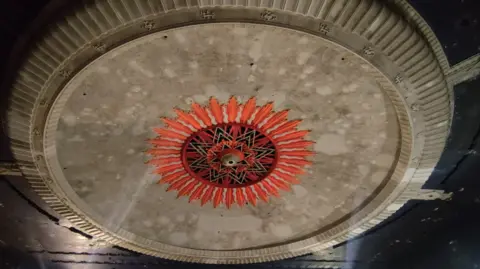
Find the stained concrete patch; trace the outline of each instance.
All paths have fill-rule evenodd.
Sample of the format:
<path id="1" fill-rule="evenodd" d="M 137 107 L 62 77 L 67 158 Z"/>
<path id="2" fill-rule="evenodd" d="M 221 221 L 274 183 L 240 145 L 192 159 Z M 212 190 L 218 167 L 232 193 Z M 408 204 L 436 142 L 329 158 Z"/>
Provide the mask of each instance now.
<path id="1" fill-rule="evenodd" d="M 318 152 L 321 152 L 328 155 L 335 155 L 344 154 L 349 152 L 349 148 L 347 147 L 345 138 L 343 135 L 333 134 L 325 134 L 320 137 L 316 142 L 315 147 L 314 145 L 314 150 Z"/>

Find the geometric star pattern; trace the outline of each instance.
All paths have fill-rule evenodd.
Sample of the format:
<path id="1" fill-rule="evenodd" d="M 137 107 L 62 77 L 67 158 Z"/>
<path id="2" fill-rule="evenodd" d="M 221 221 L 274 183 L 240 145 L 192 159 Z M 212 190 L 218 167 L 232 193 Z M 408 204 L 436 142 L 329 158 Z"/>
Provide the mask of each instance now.
<path id="1" fill-rule="evenodd" d="M 221 104 L 216 98 L 211 97 L 207 106 L 202 106 L 194 102 L 191 106 L 191 112 L 174 108 L 177 118 L 162 118 L 165 127 L 153 129 L 159 136 L 148 141 L 154 146 L 147 152 L 153 157 L 148 163 L 156 167 L 155 173 L 161 176 L 159 183 L 168 184 L 167 191 L 177 191 L 177 197 L 187 196 L 189 202 L 199 200 L 202 206 L 210 202 L 216 207 L 223 203 L 229 209 L 235 204 L 242 208 L 246 203 L 255 206 L 259 200 L 267 202 L 271 196 L 280 196 L 280 191 L 289 191 L 292 184 L 300 184 L 298 176 L 305 173 L 304 167 L 312 164 L 307 158 L 315 153 L 307 148 L 314 143 L 304 138 L 310 131 L 296 129 L 302 120 L 288 120 L 288 110 L 274 112 L 272 102 L 258 107 L 253 96 L 244 104 L 239 103 L 235 97 L 231 97 L 227 103 Z"/>

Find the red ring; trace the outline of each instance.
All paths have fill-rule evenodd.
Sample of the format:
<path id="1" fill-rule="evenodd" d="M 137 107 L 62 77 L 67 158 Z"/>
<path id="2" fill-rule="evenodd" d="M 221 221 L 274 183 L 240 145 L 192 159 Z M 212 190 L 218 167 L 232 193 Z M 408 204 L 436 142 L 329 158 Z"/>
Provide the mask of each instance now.
<path id="1" fill-rule="evenodd" d="M 276 166 L 278 161 L 278 151 L 277 146 L 274 141 L 270 136 L 266 134 L 258 128 L 247 124 L 237 123 L 223 123 L 206 127 L 196 132 L 191 134 L 185 141 L 182 146 L 181 157 L 182 163 L 185 169 L 191 176 L 197 180 L 201 181 L 206 184 L 218 187 L 229 188 L 241 188 L 256 184 L 269 176 Z M 239 184 L 228 184 L 212 182 L 209 180 L 204 178 L 191 169 L 189 161 L 187 159 L 187 152 L 189 145 L 196 136 L 197 138 L 200 133 L 220 127 L 224 128 L 229 126 L 236 126 L 240 127 L 247 128 L 254 130 L 262 136 L 266 138 L 273 148 L 273 160 L 268 170 L 262 174 L 261 178 L 256 180 L 249 180 L 248 182 Z"/>

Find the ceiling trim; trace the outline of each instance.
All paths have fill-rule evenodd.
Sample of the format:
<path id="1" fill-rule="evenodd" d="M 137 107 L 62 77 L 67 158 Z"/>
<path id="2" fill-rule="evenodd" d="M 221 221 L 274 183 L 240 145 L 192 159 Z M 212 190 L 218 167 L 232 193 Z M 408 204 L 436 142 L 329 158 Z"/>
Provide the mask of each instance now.
<path id="1" fill-rule="evenodd" d="M 208 263 L 249 263 L 271 261 L 302 255 L 322 250 L 361 234 L 387 218 L 410 199 L 415 199 L 416 193 L 408 190 L 421 188 L 432 172 L 443 150 L 448 133 L 452 114 L 453 99 L 447 86 L 439 56 L 415 29 L 417 27 L 380 1 L 359 0 L 285 1 L 210 0 L 153 2 L 145 0 L 133 0 L 129 2 L 98 0 L 80 7 L 47 29 L 44 36 L 29 53 L 13 84 L 8 113 L 8 134 L 11 139 L 11 149 L 22 172 L 40 196 L 54 209 L 80 230 L 98 239 L 146 254 L 182 261 Z M 95 59 L 112 49 L 131 40 L 151 33 L 189 25 L 222 22 L 238 22 L 254 24 L 263 24 L 293 29 L 314 35 L 342 46 L 358 56 L 358 61 L 368 63 L 376 69 L 372 74 L 388 95 L 395 107 L 402 134 L 401 148 L 398 161 L 391 178 L 372 200 L 355 214 L 360 218 L 354 225 L 344 224 L 336 226 L 326 232 L 307 239 L 279 246 L 249 250 L 223 251 L 194 250 L 153 243 L 143 238 L 135 238 L 122 231 L 110 231 L 80 210 L 65 193 L 58 183 L 48 161 L 56 149 L 49 139 L 49 134 L 55 130 L 55 123 L 48 124 L 48 117 L 59 117 L 59 108 L 65 100 L 57 98 L 64 87 L 76 73 Z"/>
<path id="2" fill-rule="evenodd" d="M 412 6 L 407 0 L 394 0 L 394 4 L 401 9 L 403 14 L 408 21 L 412 21 L 420 32 L 426 39 L 430 45 L 431 49 L 435 54 L 438 61 L 445 75 L 449 72 L 451 68 L 446 55 L 440 42 L 434 32 L 422 16 Z"/>
<path id="3" fill-rule="evenodd" d="M 477 54 L 453 66 L 447 74 L 447 80 L 449 84 L 453 87 L 453 86 L 466 81 L 472 80 L 480 76 L 480 54 Z"/>

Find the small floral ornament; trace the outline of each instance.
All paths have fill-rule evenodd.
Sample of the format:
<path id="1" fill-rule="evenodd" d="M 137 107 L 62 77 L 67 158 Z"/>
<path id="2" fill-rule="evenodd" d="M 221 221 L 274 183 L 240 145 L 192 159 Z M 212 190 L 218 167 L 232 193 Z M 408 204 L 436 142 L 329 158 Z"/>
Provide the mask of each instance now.
<path id="1" fill-rule="evenodd" d="M 240 104 L 234 96 L 225 104 L 220 104 L 218 100 L 212 97 L 208 106 L 204 107 L 196 103 L 192 103 L 190 112 L 176 109 L 177 118 L 162 118 L 166 127 L 153 129 L 159 136 L 149 141 L 154 147 L 146 152 L 153 157 L 148 163 L 157 167 L 155 173 L 161 175 L 160 183 L 169 185 L 167 191 L 178 190 L 178 197 L 189 196 L 189 201 L 200 200 L 202 206 L 211 200 L 215 208 L 223 203 L 229 209 L 234 203 L 241 207 L 247 203 L 255 206 L 258 199 L 268 202 L 269 196 L 280 196 L 279 190 L 289 191 L 292 184 L 299 184 L 298 176 L 305 173 L 304 167 L 311 164 L 307 157 L 313 155 L 313 151 L 306 149 L 314 143 L 304 139 L 310 131 L 296 129 L 302 120 L 287 120 L 288 110 L 274 112 L 272 102 L 258 107 L 253 96 L 244 104 Z"/>

